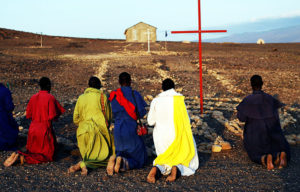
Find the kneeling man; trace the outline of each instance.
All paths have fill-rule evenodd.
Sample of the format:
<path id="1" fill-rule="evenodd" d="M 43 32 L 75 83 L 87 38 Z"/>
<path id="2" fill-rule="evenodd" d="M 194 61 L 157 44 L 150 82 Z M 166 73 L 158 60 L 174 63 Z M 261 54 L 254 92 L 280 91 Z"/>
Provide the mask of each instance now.
<path id="1" fill-rule="evenodd" d="M 81 169 L 81 174 L 86 176 L 88 172 L 88 168 L 96 168 L 107 165 L 109 157 L 114 154 L 115 150 L 114 149 L 113 137 L 109 130 L 109 128 L 112 116 L 111 106 L 102 90 L 100 90 L 101 86 L 101 82 L 98 78 L 93 76 L 89 80 L 89 88 L 86 89 L 83 94 L 78 97 L 74 111 L 73 118 L 74 122 L 78 127 L 76 135 L 77 135 L 78 146 L 82 157 L 82 161 L 72 166 L 68 169 L 68 173 L 72 173 Z"/>
<path id="2" fill-rule="evenodd" d="M 247 96 L 237 107 L 238 112 L 237 116 L 240 121 L 245 122 L 244 133 L 244 146 L 251 160 L 262 165 L 266 166 L 268 170 L 274 169 L 274 164 L 280 168 L 287 167 L 287 162 L 290 158 L 290 150 L 289 145 L 282 132 L 278 112 L 278 108 L 283 106 L 278 100 L 274 98 L 270 95 L 265 93 L 261 90 L 263 83 L 261 76 L 255 75 L 250 78 L 253 93 Z"/>
<path id="3" fill-rule="evenodd" d="M 163 80 L 162 86 L 163 92 L 158 95 L 152 102 L 150 106 L 150 109 L 147 120 L 149 125 L 154 125 L 153 138 L 156 151 L 157 157 L 153 162 L 154 166 L 151 170 L 147 178 L 147 182 L 154 183 L 159 178 L 160 174 L 169 175 L 166 180 L 168 182 L 174 182 L 180 175 L 187 176 L 194 174 L 198 168 L 199 164 L 196 145 L 193 136 L 189 118 L 184 101 L 184 96 L 178 93 L 174 90 L 175 86 L 173 81 L 170 79 Z"/>

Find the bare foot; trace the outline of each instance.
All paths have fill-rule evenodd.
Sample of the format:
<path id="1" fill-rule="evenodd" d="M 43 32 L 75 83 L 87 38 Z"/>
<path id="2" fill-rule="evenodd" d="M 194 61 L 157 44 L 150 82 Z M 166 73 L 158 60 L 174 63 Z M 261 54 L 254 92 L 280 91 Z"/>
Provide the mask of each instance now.
<path id="1" fill-rule="evenodd" d="M 274 169 L 274 166 L 272 160 L 272 156 L 273 155 L 269 154 L 267 156 L 267 169 L 270 170 Z"/>
<path id="2" fill-rule="evenodd" d="M 120 156 L 119 155 L 116 159 L 116 164 L 114 168 L 115 173 L 119 173 L 120 168 L 122 160 L 122 157 Z"/>
<path id="3" fill-rule="evenodd" d="M 265 158 L 266 160 L 266 155 L 263 155 L 261 158 L 261 162 L 264 167 L 266 167 L 266 163 Z"/>
<path id="4" fill-rule="evenodd" d="M 280 164 L 280 153 L 278 153 L 275 161 L 274 160 L 274 165 L 277 166 L 281 165 Z"/>
<path id="5" fill-rule="evenodd" d="M 14 164 L 18 158 L 19 156 L 19 154 L 15 152 L 13 152 L 10 157 L 7 158 L 4 163 L 3 163 L 5 167 L 8 167 Z"/>
<path id="6" fill-rule="evenodd" d="M 80 163 L 82 162 L 80 162 L 75 165 L 71 166 L 68 170 L 68 174 L 73 173 L 79 170 L 80 170 Z"/>
<path id="7" fill-rule="evenodd" d="M 25 155 L 20 155 L 20 165 L 24 165 L 24 164 L 26 161 L 25 157 L 23 156 Z"/>
<path id="8" fill-rule="evenodd" d="M 88 172 L 88 168 L 87 170 L 86 166 L 85 166 L 81 168 L 81 175 L 83 176 L 87 176 Z"/>
<path id="9" fill-rule="evenodd" d="M 280 162 L 279 169 L 281 169 L 287 166 L 287 160 L 286 153 L 285 152 L 281 152 L 280 157 Z"/>
<path id="10" fill-rule="evenodd" d="M 155 183 L 156 182 L 156 178 L 155 178 L 157 171 L 157 167 L 152 167 L 151 171 L 150 172 L 147 177 L 147 182 L 150 183 Z"/>
<path id="11" fill-rule="evenodd" d="M 109 176 L 113 175 L 114 171 L 116 157 L 117 156 L 113 155 L 109 158 L 108 164 L 106 170 L 108 175 L 111 175 Z"/>
<path id="12" fill-rule="evenodd" d="M 171 172 L 169 176 L 167 177 L 166 182 L 174 182 L 176 179 L 177 171 L 177 167 L 175 166 L 173 166 L 171 170 Z"/>

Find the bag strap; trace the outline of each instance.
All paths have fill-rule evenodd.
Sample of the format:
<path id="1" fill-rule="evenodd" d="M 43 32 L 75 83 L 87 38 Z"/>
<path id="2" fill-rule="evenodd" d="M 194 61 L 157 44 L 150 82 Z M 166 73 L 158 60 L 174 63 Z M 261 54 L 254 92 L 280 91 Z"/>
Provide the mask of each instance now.
<path id="1" fill-rule="evenodd" d="M 136 115 L 137 113 L 138 122 L 141 126 L 142 124 L 138 110 L 138 106 L 134 95 L 134 90 L 132 90 L 132 94 L 135 105 L 136 105 L 135 109 Z"/>
<path id="2" fill-rule="evenodd" d="M 106 114 L 104 101 L 104 97 L 103 93 L 101 93 L 100 100 L 102 112 L 105 120 L 106 126 L 108 126 L 108 122 L 106 118 Z"/>

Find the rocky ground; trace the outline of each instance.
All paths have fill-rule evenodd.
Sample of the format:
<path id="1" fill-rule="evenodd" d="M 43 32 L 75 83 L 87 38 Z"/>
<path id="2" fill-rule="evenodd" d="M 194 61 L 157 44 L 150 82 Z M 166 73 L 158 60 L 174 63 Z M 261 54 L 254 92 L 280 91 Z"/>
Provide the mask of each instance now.
<path id="1" fill-rule="evenodd" d="M 52 94 L 63 104 L 67 111 L 53 126 L 58 137 L 59 147 L 55 162 L 38 165 L 15 166 L 6 168 L 1 163 L 0 167 L 1 191 L 39 191 L 43 190 L 52 191 L 133 191 L 185 191 L 189 190 L 198 191 L 259 191 L 263 190 L 286 191 L 299 191 L 300 166 L 296 163 L 300 155 L 299 143 L 300 139 L 300 44 L 269 44 L 265 45 L 243 44 L 203 44 L 203 66 L 204 114 L 200 116 L 199 95 L 199 84 L 197 44 L 191 43 L 168 42 L 166 51 L 164 42 L 159 42 L 152 45 L 150 54 L 146 52 L 147 44 L 133 44 L 122 41 L 67 38 L 44 36 L 44 47 L 39 48 L 39 38 L 36 34 L 22 33 L 1 29 L 2 40 L 0 40 L 0 81 L 10 86 L 16 107 L 14 112 L 21 129 L 19 137 L 19 147 L 24 150 L 29 123 L 24 117 L 24 112 L 30 96 L 38 91 L 37 81 L 42 76 L 48 76 L 53 82 Z M 76 145 L 76 127 L 72 122 L 72 116 L 77 97 L 83 92 L 87 85 L 88 78 L 92 75 L 98 76 L 102 81 L 106 94 L 118 87 L 118 73 L 128 71 L 133 77 L 133 88 L 140 91 L 148 104 L 160 91 L 162 79 L 169 77 L 175 80 L 177 90 L 186 96 L 186 103 L 192 123 L 192 128 L 199 152 L 200 166 L 195 175 L 190 177 L 182 177 L 172 184 L 165 183 L 163 178 L 154 185 L 146 183 L 146 177 L 151 167 L 151 162 L 155 158 L 151 134 L 144 137 L 148 149 L 149 161 L 145 169 L 135 170 L 110 177 L 106 176 L 104 167 L 90 171 L 88 177 L 83 177 L 79 174 L 67 175 L 66 171 L 68 167 L 80 160 L 80 155 Z M 273 95 L 277 95 L 286 106 L 280 113 L 283 130 L 292 148 L 292 159 L 287 169 L 269 171 L 250 161 L 242 145 L 242 138 L 243 124 L 237 121 L 235 108 L 242 98 L 251 92 L 248 79 L 254 74 L 261 74 L 264 80 L 264 90 Z M 0 152 L 0 162 L 3 162 L 10 152 Z M 221 152 L 212 152 L 212 148 L 217 151 Z"/>

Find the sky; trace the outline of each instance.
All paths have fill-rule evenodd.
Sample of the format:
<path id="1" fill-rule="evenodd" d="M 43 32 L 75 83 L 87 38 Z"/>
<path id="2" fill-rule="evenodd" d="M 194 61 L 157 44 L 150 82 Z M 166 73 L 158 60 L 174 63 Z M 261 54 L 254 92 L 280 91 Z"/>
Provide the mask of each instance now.
<path id="1" fill-rule="evenodd" d="M 0 0 L 0 28 L 4 28 L 51 35 L 77 37 L 113 39 L 125 39 L 124 30 L 141 21 L 151 25 L 157 27 L 157 32 L 158 40 L 165 40 L 165 31 L 178 30 L 197 30 L 198 26 L 198 17 L 197 0 L 112 0 Z M 300 16 L 300 0 L 201 0 L 202 29 L 224 29 L 233 25 L 258 21 L 264 19 Z M 198 37 L 192 34 L 187 35 L 169 34 L 166 40 L 184 40 Z"/>

